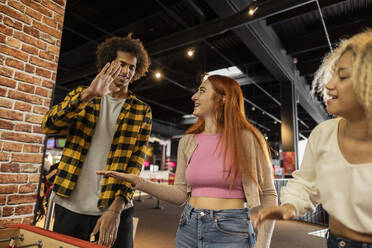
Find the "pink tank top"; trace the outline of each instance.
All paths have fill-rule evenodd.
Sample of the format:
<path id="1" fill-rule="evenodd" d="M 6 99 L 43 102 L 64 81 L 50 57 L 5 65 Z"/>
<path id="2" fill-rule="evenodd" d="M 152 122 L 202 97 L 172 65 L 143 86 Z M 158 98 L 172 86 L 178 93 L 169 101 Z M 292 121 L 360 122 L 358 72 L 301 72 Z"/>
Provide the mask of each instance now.
<path id="1" fill-rule="evenodd" d="M 231 191 L 229 188 L 232 178 L 226 180 L 227 172 L 224 172 L 223 161 L 223 153 L 220 152 L 220 147 L 216 149 L 218 142 L 219 136 L 218 134 L 212 135 L 202 133 L 195 135 L 195 140 L 198 145 L 191 158 L 186 171 L 186 180 L 191 189 L 191 196 L 222 198 L 245 198 L 241 177 L 238 177 L 233 185 Z M 228 156 L 226 161 L 228 162 Z"/>

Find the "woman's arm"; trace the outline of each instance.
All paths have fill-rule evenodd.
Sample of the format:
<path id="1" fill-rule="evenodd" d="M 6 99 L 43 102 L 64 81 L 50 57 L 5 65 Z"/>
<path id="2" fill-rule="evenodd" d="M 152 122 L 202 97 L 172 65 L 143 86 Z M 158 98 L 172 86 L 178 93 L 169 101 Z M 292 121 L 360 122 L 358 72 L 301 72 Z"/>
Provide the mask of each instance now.
<path id="1" fill-rule="evenodd" d="M 184 142 L 182 138 L 179 143 L 177 158 L 177 166 L 174 185 L 168 185 L 155 183 L 145 179 L 133 174 L 121 173 L 113 171 L 97 171 L 96 173 L 99 175 L 103 175 L 113 177 L 121 181 L 125 181 L 131 183 L 137 189 L 147 193 L 159 199 L 178 205 L 182 205 L 187 199 L 187 185 L 185 177 L 186 166 L 187 164 L 186 158 L 183 151 L 184 147 Z"/>

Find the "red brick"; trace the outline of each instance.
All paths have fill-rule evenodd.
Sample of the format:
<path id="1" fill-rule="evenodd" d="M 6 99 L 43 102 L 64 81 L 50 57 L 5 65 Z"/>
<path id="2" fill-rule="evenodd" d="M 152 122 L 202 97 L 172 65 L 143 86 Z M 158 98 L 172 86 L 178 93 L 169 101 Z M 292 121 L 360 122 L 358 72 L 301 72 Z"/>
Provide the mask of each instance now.
<path id="1" fill-rule="evenodd" d="M 0 64 L 3 65 L 5 60 L 5 57 L 4 56 L 0 54 Z"/>
<path id="2" fill-rule="evenodd" d="M 24 81 L 22 82 L 27 82 L 35 85 L 39 85 L 41 84 L 41 80 L 39 78 L 31 76 L 31 75 L 21 72 L 16 71 L 15 74 L 14 78 L 17 80 Z"/>
<path id="3" fill-rule="evenodd" d="M 32 195 L 12 195 L 8 196 L 8 199 L 7 204 L 11 205 L 23 203 L 32 203 L 36 201 L 36 194 Z"/>
<path id="4" fill-rule="evenodd" d="M 53 14 L 53 12 L 49 10 L 45 7 L 37 3 L 33 0 L 21 0 L 23 3 L 34 10 L 35 10 L 47 16 L 51 17 Z"/>
<path id="5" fill-rule="evenodd" d="M 58 4 L 63 7 L 65 7 L 65 2 L 66 4 L 65 0 L 51 0 L 54 2 Z"/>
<path id="6" fill-rule="evenodd" d="M 39 39 L 40 37 L 40 31 L 32 27 L 26 26 L 26 24 L 23 28 L 23 31 L 28 34 L 34 37 Z"/>
<path id="7" fill-rule="evenodd" d="M 57 27 L 57 23 L 54 19 L 44 16 L 43 15 L 42 23 L 43 23 L 53 28 L 56 28 Z"/>
<path id="8" fill-rule="evenodd" d="M 46 43 L 35 38 L 22 32 L 16 31 L 14 33 L 14 38 L 16 38 L 30 45 L 32 45 L 38 48 L 45 50 L 46 48 Z"/>
<path id="9" fill-rule="evenodd" d="M 52 80 L 55 81 L 56 81 L 56 76 L 58 75 L 54 72 L 52 76 Z"/>
<path id="10" fill-rule="evenodd" d="M 21 3 L 18 1 L 12 0 L 8 0 L 8 5 L 20 11 L 20 12 L 24 12 L 25 6 Z"/>
<path id="11" fill-rule="evenodd" d="M 0 44 L 0 52 L 5 54 L 11 56 L 15 57 L 24 61 L 27 61 L 28 59 L 28 54 L 25 53 L 19 50 Z"/>
<path id="12" fill-rule="evenodd" d="M 39 183 L 40 179 L 40 174 L 33 174 L 29 176 L 29 182 L 32 183 Z"/>
<path id="13" fill-rule="evenodd" d="M 11 216 L 14 215 L 14 209 L 15 211 L 14 207 L 9 207 L 5 206 L 7 207 L 3 207 L 2 212 L 2 216 L 5 217 Z"/>
<path id="14" fill-rule="evenodd" d="M 14 89 L 16 86 L 16 81 L 6 78 L 2 77 L 0 77 L 0 85 L 3 85 Z M 4 96 L 5 95 L 1 93 L 3 93 L 1 89 L 0 90 L 0 95 Z"/>
<path id="15" fill-rule="evenodd" d="M 62 15 L 57 14 L 59 13 L 54 13 L 54 20 L 59 24 L 63 24 L 64 22 L 64 16 Z"/>
<path id="16" fill-rule="evenodd" d="M 36 68 L 36 74 L 39 76 L 50 79 L 52 74 L 51 72 L 40 68 Z"/>
<path id="17" fill-rule="evenodd" d="M 6 38 L 7 37 L 1 34 L 0 35 L 0 43 L 5 43 Z"/>
<path id="18" fill-rule="evenodd" d="M 43 100 L 41 97 L 24 93 L 18 91 L 10 90 L 9 89 L 8 96 L 8 97 L 14 99 L 35 104 L 42 104 Z"/>
<path id="19" fill-rule="evenodd" d="M 6 61 L 6 65 L 11 67 L 16 68 L 20 70 L 24 70 L 24 63 L 20 61 L 12 59 L 13 58 L 7 58 Z"/>
<path id="20" fill-rule="evenodd" d="M 5 205 L 6 201 L 6 196 L 0 196 L 0 205 Z M 1 220 L 0 219 L 0 221 L 1 221 Z"/>
<path id="21" fill-rule="evenodd" d="M 4 129 L 13 130 L 14 126 L 14 125 L 11 121 L 1 120 L 0 118 L 0 129 Z"/>
<path id="22" fill-rule="evenodd" d="M 54 85 L 54 81 L 50 81 L 44 80 L 42 82 L 42 86 L 46 88 L 53 89 Z"/>
<path id="23" fill-rule="evenodd" d="M 54 45 L 50 45 L 50 43 L 47 48 L 47 51 L 55 55 L 59 56 L 60 48 Z"/>
<path id="24" fill-rule="evenodd" d="M 50 89 L 46 89 L 38 87 L 37 86 L 35 94 L 36 93 L 38 95 L 40 95 L 46 97 L 50 97 L 51 95 L 51 91 Z"/>
<path id="25" fill-rule="evenodd" d="M 28 179 L 28 176 L 25 174 L 7 174 L 1 173 L 0 176 L 0 183 L 3 184 L 20 183 L 27 183 Z"/>
<path id="26" fill-rule="evenodd" d="M 27 84 L 26 84 L 19 82 L 18 85 L 18 89 L 21 91 L 33 94 L 35 91 L 35 86 Z"/>
<path id="27" fill-rule="evenodd" d="M 60 7 L 62 6 L 58 3 L 59 4 L 56 4 L 53 2 L 49 0 L 44 0 L 42 1 L 44 6 L 48 7 L 50 9 L 54 12 L 56 12 L 62 15 L 64 15 L 65 9 L 64 7 Z"/>
<path id="28" fill-rule="evenodd" d="M 11 108 L 13 103 L 14 102 L 6 98 L 0 98 L 0 107 Z"/>
<path id="29" fill-rule="evenodd" d="M 28 64 L 26 64 L 25 71 L 29 73 L 34 73 L 35 71 L 35 67 Z"/>
<path id="30" fill-rule="evenodd" d="M 41 124 L 43 119 L 43 116 L 41 115 L 30 114 L 26 114 L 26 116 L 25 120 L 28 122 L 32 123 Z"/>
<path id="31" fill-rule="evenodd" d="M 20 30 L 22 30 L 22 23 L 17 21 L 15 21 L 5 16 L 4 19 L 4 24 L 10 27 Z"/>
<path id="32" fill-rule="evenodd" d="M 43 155 L 41 154 L 27 154 L 13 153 L 12 156 L 12 162 L 30 163 L 41 163 Z"/>
<path id="33" fill-rule="evenodd" d="M 14 129 L 15 131 L 30 132 L 31 132 L 31 130 L 32 126 L 29 124 L 16 123 Z"/>
<path id="34" fill-rule="evenodd" d="M 39 55 L 40 57 L 44 59 L 53 61 L 55 56 L 47 52 L 40 50 Z"/>
<path id="35" fill-rule="evenodd" d="M 13 70 L 6 67 L 0 66 L 0 75 L 7 77 L 12 77 L 13 75 L 14 70 L 13 72 Z"/>
<path id="36" fill-rule="evenodd" d="M 34 106 L 33 111 L 33 112 L 38 114 L 45 115 L 48 111 L 49 109 L 45 107 L 39 106 Z"/>
<path id="37" fill-rule="evenodd" d="M 57 70 L 57 64 L 52 62 L 47 62 L 34 56 L 31 56 L 30 59 L 30 63 L 38 66 L 43 67 L 47 69 L 54 70 L 52 71 Z"/>
<path id="38" fill-rule="evenodd" d="M 32 46 L 25 44 L 23 44 L 21 49 L 26 52 L 32 54 L 37 55 L 38 53 L 38 49 Z"/>
<path id="39" fill-rule="evenodd" d="M 34 21 L 33 23 L 33 27 L 45 33 L 47 33 L 51 35 L 56 38 L 61 39 L 62 33 L 62 32 L 53 28 L 48 27 L 48 26 L 41 23 L 37 21 Z"/>
<path id="40" fill-rule="evenodd" d="M 33 131 L 31 132 L 35 133 L 39 133 L 42 134 L 43 133 L 41 129 L 41 125 L 35 125 L 37 126 L 33 126 Z"/>
<path id="41" fill-rule="evenodd" d="M 20 48 L 21 44 L 21 42 L 17 39 L 11 38 L 13 37 L 8 37 L 6 43 L 7 44 L 12 47 L 18 49 Z"/>
<path id="42" fill-rule="evenodd" d="M 30 164 L 24 164 L 26 165 L 21 165 L 20 170 L 20 172 L 27 173 L 34 173 L 38 172 L 38 167 L 34 165 Z"/>
<path id="43" fill-rule="evenodd" d="M 37 145 L 25 144 L 24 143 L 23 152 L 30 153 L 38 153 L 40 150 L 40 146 Z"/>
<path id="44" fill-rule="evenodd" d="M 20 102 L 17 101 L 14 106 L 14 109 L 17 110 L 28 112 L 31 112 L 31 104 Z"/>
<path id="45" fill-rule="evenodd" d="M 15 141 L 19 141 L 29 143 L 36 143 L 41 144 L 43 143 L 43 139 L 41 135 L 25 134 L 20 133 L 6 132 L 5 131 L 1 133 L 1 139 L 11 140 Z"/>
<path id="46" fill-rule="evenodd" d="M 7 93 L 7 89 L 5 88 L 1 88 L 0 86 L 0 96 L 5 96 Z M 0 82 L 3 80 L 5 79 L 0 77 Z M 44 100 L 44 106 L 48 106 L 50 105 L 46 105 Z"/>
<path id="47" fill-rule="evenodd" d="M 21 120 L 19 121 L 23 120 L 23 113 L 20 113 L 12 110 L 0 109 L 0 118 L 8 119 L 13 120 Z"/>
<path id="48" fill-rule="evenodd" d="M 0 194 L 6 194 L 17 193 L 18 191 L 18 185 L 0 185 Z"/>
<path id="49" fill-rule="evenodd" d="M 16 173 L 20 172 L 20 168 L 19 164 L 13 163 L 3 163 L 1 166 L 1 172 L 12 172 Z"/>
<path id="50" fill-rule="evenodd" d="M 42 15 L 38 12 L 28 7 L 26 7 L 26 12 L 25 10 L 26 15 L 27 15 L 35 19 L 40 21 L 42 19 Z"/>
<path id="51" fill-rule="evenodd" d="M 57 38 L 55 38 L 52 36 L 46 33 L 41 33 L 40 35 L 40 39 L 46 42 L 52 44 L 50 45 L 55 45 L 57 42 Z"/>
<path id="52" fill-rule="evenodd" d="M 0 152 L 0 161 L 8 161 L 9 159 L 9 153 L 5 152 Z"/>
<path id="53" fill-rule="evenodd" d="M 51 99 L 44 99 L 44 104 L 43 105 L 49 108 L 51 104 Z M 1 91 L 1 87 L 0 89 Z"/>
<path id="54" fill-rule="evenodd" d="M 33 209 L 33 205 L 24 205 L 20 206 L 16 206 L 15 211 L 15 215 L 23 215 L 32 213 Z"/>
<path id="55" fill-rule="evenodd" d="M 2 33 L 6 35 L 7 36 L 12 36 L 13 34 L 13 30 L 10 28 L 2 24 L 0 24 L 0 33 Z"/>
<path id="56" fill-rule="evenodd" d="M 18 152 L 22 151 L 22 148 L 23 144 L 21 143 L 5 142 L 4 141 L 4 145 L 3 150 L 5 151 L 9 151 Z"/>
<path id="57" fill-rule="evenodd" d="M 6 218 L 8 219 L 3 218 L 5 219 L 0 219 L 0 227 L 3 228 L 9 227 L 11 225 L 16 224 L 20 224 L 22 222 L 22 218 Z"/>
<path id="58" fill-rule="evenodd" d="M 31 24 L 31 18 L 27 16 L 26 16 L 22 13 L 20 13 L 12 8 L 9 7 L 5 5 L 0 5 L 0 12 L 5 13 L 9 16 L 14 18 L 18 20 L 27 24 Z"/>

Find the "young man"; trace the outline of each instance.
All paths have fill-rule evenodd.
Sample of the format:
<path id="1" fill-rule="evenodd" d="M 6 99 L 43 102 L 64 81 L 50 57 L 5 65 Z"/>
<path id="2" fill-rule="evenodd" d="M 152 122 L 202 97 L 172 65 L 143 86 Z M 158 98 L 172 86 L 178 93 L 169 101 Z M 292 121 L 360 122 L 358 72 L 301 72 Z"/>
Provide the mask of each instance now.
<path id="1" fill-rule="evenodd" d="M 150 106 L 139 100 L 127 89 L 130 83 L 142 77 L 148 71 L 149 63 L 148 55 L 141 42 L 137 39 L 132 39 L 130 35 L 123 38 L 115 37 L 108 39 L 99 45 L 97 51 L 97 64 L 99 72 L 89 87 L 78 87 L 69 93 L 61 103 L 52 107 L 45 116 L 42 125 L 43 132 L 48 134 L 57 133 L 68 133 L 65 145 L 55 178 L 52 197 L 56 205 L 54 231 L 82 239 L 89 240 L 91 235 L 99 234 L 99 244 L 111 247 L 133 247 L 133 205 L 132 198 L 134 191 L 129 183 L 122 183 L 107 177 L 97 177 L 96 170 L 111 170 L 128 173 L 139 174 L 143 163 L 147 144 L 150 134 L 152 122 L 152 116 Z"/>

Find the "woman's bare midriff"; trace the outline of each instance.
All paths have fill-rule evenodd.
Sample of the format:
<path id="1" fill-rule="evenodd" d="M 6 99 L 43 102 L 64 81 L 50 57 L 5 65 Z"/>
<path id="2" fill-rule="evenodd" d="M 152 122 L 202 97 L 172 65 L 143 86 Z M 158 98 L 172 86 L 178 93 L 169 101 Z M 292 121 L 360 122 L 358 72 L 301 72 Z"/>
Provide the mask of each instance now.
<path id="1" fill-rule="evenodd" d="M 350 229 L 337 220 L 331 216 L 329 216 L 329 228 L 331 233 L 336 236 L 341 236 L 348 239 L 360 242 L 368 243 L 372 243 L 372 234 L 368 234 L 364 233 L 356 232 Z"/>
<path id="2" fill-rule="evenodd" d="M 204 197 L 191 197 L 189 201 L 189 203 L 192 207 L 202 209 L 222 210 L 225 209 L 235 209 L 244 208 L 244 205 L 245 199 L 241 198 L 233 199 L 220 198 Z"/>

